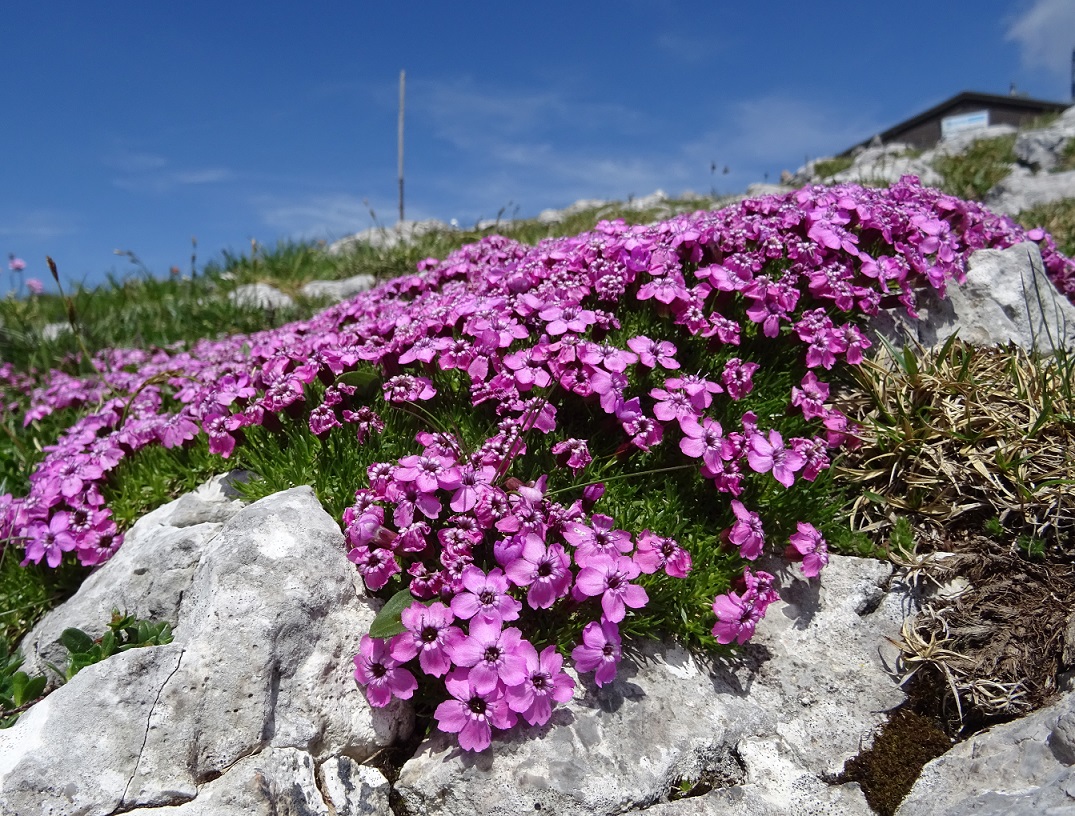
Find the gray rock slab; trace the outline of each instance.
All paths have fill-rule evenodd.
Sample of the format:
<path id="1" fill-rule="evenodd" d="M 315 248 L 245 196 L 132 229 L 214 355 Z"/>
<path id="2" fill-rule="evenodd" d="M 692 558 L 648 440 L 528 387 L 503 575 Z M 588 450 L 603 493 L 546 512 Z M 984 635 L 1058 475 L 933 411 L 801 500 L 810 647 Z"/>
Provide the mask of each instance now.
<path id="1" fill-rule="evenodd" d="M 130 814 L 149 816 L 280 816 L 285 813 L 300 816 L 390 816 L 387 780 L 375 769 L 361 766 L 346 757 L 334 758 L 318 766 L 310 754 L 291 748 L 270 748 L 240 760 L 221 776 L 201 786 L 194 799 L 182 804 L 125 811 Z"/>
<path id="2" fill-rule="evenodd" d="M 897 182 L 903 175 L 916 175 L 924 186 L 935 186 L 941 182 L 941 176 L 933 169 L 931 154 L 914 155 L 908 146 L 900 144 L 890 144 L 876 147 L 868 147 L 855 156 L 852 164 L 849 168 L 834 175 L 832 181 L 838 183 L 874 183 L 891 184 Z"/>
<path id="3" fill-rule="evenodd" d="M 326 298 L 336 302 L 346 300 L 372 288 L 376 283 L 374 276 L 367 274 L 360 274 L 341 280 L 322 280 L 312 281 L 304 285 L 300 291 L 303 296 L 310 298 Z"/>
<path id="4" fill-rule="evenodd" d="M 1052 171 L 1059 163 L 1063 150 L 1075 136 L 1075 107 L 1067 109 L 1056 121 L 1044 128 L 1024 131 L 1018 135 L 1013 150 L 1019 161 L 1037 171 Z"/>
<path id="5" fill-rule="evenodd" d="M 870 323 L 874 332 L 900 347 L 908 338 L 926 347 L 939 346 L 955 332 L 965 341 L 979 345 L 1005 345 L 1011 341 L 1023 348 L 1050 352 L 1059 347 L 1072 348 L 1075 344 L 1075 306 L 1062 296 L 1045 274 L 1038 246 L 1032 242 L 1024 242 L 1002 250 L 979 250 L 971 255 L 965 285 L 950 283 L 945 298 L 940 298 L 931 289 L 919 297 L 920 320 L 911 322 L 901 310 L 881 314 Z"/>
<path id="6" fill-rule="evenodd" d="M 1002 180 L 989 191 L 984 202 L 993 211 L 1005 214 L 1014 215 L 1037 206 L 1075 197 L 1075 170 L 1056 173 L 1013 173 Z"/>
<path id="7" fill-rule="evenodd" d="M 1075 694 L 1069 693 L 1058 702 L 1013 722 L 997 726 L 973 736 L 926 765 L 916 783 L 897 811 L 897 816 L 962 816 L 972 814 L 1027 816 L 1042 814 L 1071 816 L 1075 810 Z"/>
<path id="8" fill-rule="evenodd" d="M 792 569 L 784 569 L 781 600 L 773 605 L 741 659 L 702 663 L 675 646 L 648 644 L 622 666 L 617 681 L 599 690 L 585 677 L 572 702 L 554 711 L 553 720 L 542 729 L 513 730 L 495 738 L 492 748 L 477 755 L 461 751 L 444 734 L 428 739 L 402 770 L 396 790 L 413 816 L 527 813 L 552 811 L 560 815 L 623 813 L 664 802 L 681 780 L 715 776 L 722 785 L 709 804 L 764 801 L 774 814 L 789 812 L 790 802 L 811 802 L 824 809 L 835 795 L 846 813 L 869 813 L 856 785 L 835 794 L 819 775 L 841 770 L 883 719 L 883 713 L 905 699 L 888 672 L 896 650 L 886 654 L 884 636 L 897 636 L 909 599 L 898 589 L 887 589 L 892 568 L 882 562 L 834 557 L 820 582 L 797 579 Z"/>
<path id="9" fill-rule="evenodd" d="M 238 761 L 221 776 L 201 786 L 190 801 L 178 805 L 133 809 L 127 813 L 160 816 L 276 816 L 283 813 L 307 816 L 328 816 L 331 812 L 318 787 L 314 760 L 309 754 L 293 749 L 270 749 Z"/>
<path id="10" fill-rule="evenodd" d="M 174 644 L 153 649 L 134 649 L 82 670 L 69 684 L 62 686 L 21 716 L 15 725 L 0 732 L 0 813 L 10 816 L 85 814 L 110 814 L 120 809 L 141 757 L 148 721 L 154 710 L 157 691 L 169 681 L 179 662 L 183 648 Z M 191 785 L 169 791 L 173 802 L 192 798 L 196 789 Z"/>
<path id="11" fill-rule="evenodd" d="M 66 662 L 67 652 L 58 641 L 62 632 L 69 627 L 79 628 L 96 638 L 105 633 L 113 607 L 143 619 L 169 622 L 173 627 L 178 623 L 180 602 L 190 583 L 207 544 L 227 521 L 241 510 L 243 505 L 229 485 L 230 476 L 216 477 L 192 492 L 151 512 L 135 523 L 125 536 L 124 543 L 114 556 L 85 580 L 76 595 L 50 612 L 23 639 L 19 649 L 24 657 L 23 670 L 30 674 L 47 672 L 47 663 L 60 666 Z"/>
<path id="12" fill-rule="evenodd" d="M 417 238 L 433 232 L 450 232 L 455 230 L 451 225 L 435 219 L 416 221 L 404 220 L 391 227 L 378 226 L 367 229 L 341 239 L 330 244 L 327 250 L 329 255 L 336 256 L 355 251 L 359 247 L 364 246 L 376 249 L 388 249 L 411 242 Z"/>
<path id="13" fill-rule="evenodd" d="M 404 703 L 373 711 L 353 681 L 351 659 L 374 616 L 373 606 L 359 589 L 357 574 L 345 555 L 343 535 L 306 486 L 275 494 L 241 509 L 206 542 L 180 602 L 173 644 L 130 650 L 83 671 L 0 734 L 0 800 L 15 813 L 101 813 L 178 805 L 198 797 L 202 787 L 229 772 L 240 761 L 271 748 L 294 749 L 319 762 L 344 756 L 360 761 L 410 732 L 413 716 Z M 73 747 L 68 751 L 40 751 L 42 745 Z"/>
<path id="14" fill-rule="evenodd" d="M 391 812 L 389 800 L 390 783 L 377 769 L 357 763 L 348 757 L 332 757 L 318 767 L 319 786 L 326 800 L 335 810 L 336 816 L 389 816 Z"/>
<path id="15" fill-rule="evenodd" d="M 285 309 L 293 307 L 294 303 L 292 298 L 269 284 L 263 283 L 242 284 L 228 294 L 228 299 L 235 305 L 266 310 Z"/>
<path id="16" fill-rule="evenodd" d="M 694 796 L 629 812 L 635 814 L 650 816 L 871 816 L 875 813 L 867 804 L 859 786 L 853 783 L 842 785 L 828 785 L 812 776 L 799 776 L 789 790 L 778 792 L 752 783 L 722 788 L 701 796 Z"/>

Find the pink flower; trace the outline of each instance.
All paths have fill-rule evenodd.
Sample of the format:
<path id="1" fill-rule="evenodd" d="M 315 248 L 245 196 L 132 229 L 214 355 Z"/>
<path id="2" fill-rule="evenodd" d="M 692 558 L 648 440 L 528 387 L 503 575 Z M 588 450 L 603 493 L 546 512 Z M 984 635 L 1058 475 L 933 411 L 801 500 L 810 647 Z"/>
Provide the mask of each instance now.
<path id="1" fill-rule="evenodd" d="M 348 542 L 351 547 L 373 544 L 379 547 L 391 547 L 396 537 L 395 533 L 383 526 L 384 518 L 384 508 L 378 505 L 366 506 L 346 527 L 345 534 Z"/>
<path id="2" fill-rule="evenodd" d="M 693 405 L 690 397 L 685 391 L 667 391 L 663 389 L 655 388 L 650 390 L 650 396 L 656 400 L 653 410 L 655 417 L 663 422 L 675 420 L 679 421 L 681 425 L 685 419 L 696 419 L 700 410 Z"/>
<path id="3" fill-rule="evenodd" d="M 825 411 L 824 404 L 829 395 L 830 389 L 829 385 L 818 380 L 814 372 L 810 370 L 803 378 L 799 387 L 792 387 L 792 404 L 801 408 L 804 418 L 809 419 L 823 416 Z"/>
<path id="4" fill-rule="evenodd" d="M 426 674 L 439 677 L 447 673 L 452 665 L 447 652 L 458 645 L 465 636 L 461 629 L 451 625 L 454 619 L 451 610 L 441 602 L 434 602 L 428 606 L 416 602 L 402 611 L 401 620 L 407 631 L 396 636 L 391 641 L 391 656 L 402 664 L 418 656 L 422 671 Z"/>
<path id="5" fill-rule="evenodd" d="M 748 510 L 738 499 L 732 499 L 731 504 L 735 516 L 737 520 L 728 533 L 728 538 L 732 544 L 738 547 L 742 557 L 751 560 L 757 559 L 761 554 L 764 544 L 764 532 L 759 514 Z"/>
<path id="6" fill-rule="evenodd" d="M 9 256 L 9 270 L 13 272 L 21 272 L 25 270 L 26 266 L 26 262 L 22 259 L 12 255 Z"/>
<path id="7" fill-rule="evenodd" d="M 724 391 L 720 384 L 713 382 L 702 376 L 695 374 L 689 374 L 684 376 L 666 379 L 665 384 L 668 389 L 678 390 L 682 389 L 688 396 L 696 412 L 700 413 L 709 407 L 712 402 L 712 395 L 718 394 Z"/>
<path id="8" fill-rule="evenodd" d="M 385 381 L 383 385 L 384 394 L 386 401 L 398 403 L 420 401 L 430 399 L 436 394 L 436 390 L 428 378 L 409 375 L 397 375 Z"/>
<path id="9" fill-rule="evenodd" d="M 649 451 L 651 447 L 660 443 L 663 437 L 663 430 L 661 425 L 653 419 L 643 415 L 638 397 L 634 397 L 626 402 L 622 403 L 616 412 L 617 419 L 619 419 L 625 431 L 632 436 L 631 443 L 642 450 Z"/>
<path id="10" fill-rule="evenodd" d="M 480 620 L 491 625 L 497 625 L 518 619 L 522 604 L 507 594 L 509 586 L 508 581 L 501 569 L 495 568 L 486 575 L 478 566 L 470 565 L 464 569 L 461 577 L 464 591 L 456 595 L 451 601 L 452 612 L 459 618 Z"/>
<path id="11" fill-rule="evenodd" d="M 777 597 L 772 588 L 773 575 L 759 571 L 755 576 L 748 570 L 743 574 L 747 589 L 741 594 L 730 592 L 715 598 L 712 609 L 718 619 L 712 631 L 719 643 L 726 644 L 733 642 L 743 644 L 753 636 L 757 624 L 764 615 L 767 608 Z"/>
<path id="12" fill-rule="evenodd" d="M 562 671 L 563 659 L 554 646 L 548 646 L 539 654 L 531 644 L 524 641 L 519 645 L 519 652 L 525 658 L 527 675 L 523 683 L 507 688 L 506 696 L 509 707 L 520 714 L 531 726 L 541 726 L 551 718 L 552 701 L 564 703 L 572 698 L 575 684 L 571 677 Z"/>
<path id="13" fill-rule="evenodd" d="M 550 336 L 558 336 L 570 331 L 581 334 L 597 320 L 593 311 L 573 304 L 564 305 L 553 305 L 541 310 L 537 316 L 543 320 L 549 321 L 546 330 Z"/>
<path id="14" fill-rule="evenodd" d="M 645 590 L 641 587 L 630 583 L 641 571 L 639 565 L 627 556 L 602 556 L 593 558 L 578 573 L 573 594 L 577 601 L 600 594 L 603 614 L 607 622 L 618 623 L 624 619 L 627 607 L 638 609 L 645 606 L 649 599 Z"/>
<path id="15" fill-rule="evenodd" d="M 781 435 L 776 430 L 770 430 L 767 439 L 760 433 L 755 433 L 750 437 L 747 457 L 748 463 L 753 470 L 760 473 L 772 471 L 774 478 L 786 488 L 791 486 L 794 480 L 794 472 L 802 469 L 806 462 L 805 457 L 793 448 L 785 448 Z"/>
<path id="16" fill-rule="evenodd" d="M 591 527 L 576 521 L 565 525 L 562 535 L 567 542 L 577 547 L 576 560 L 581 566 L 593 559 L 606 556 L 616 557 L 633 549 L 630 534 L 623 530 L 612 530 L 616 520 L 604 514 L 594 514 L 590 520 Z"/>
<path id="17" fill-rule="evenodd" d="M 595 682 L 600 687 L 614 680 L 622 653 L 621 648 L 621 640 L 617 625 L 609 620 L 589 622 L 584 628 L 582 634 L 582 643 L 574 648 L 571 655 L 577 670 L 581 672 L 595 671 Z"/>
<path id="18" fill-rule="evenodd" d="M 456 490 L 460 485 L 460 472 L 451 459 L 441 456 L 414 455 L 401 458 L 395 472 L 395 478 L 402 482 L 414 482 L 423 493 L 433 493 L 439 488 L 447 490 Z"/>
<path id="19" fill-rule="evenodd" d="M 740 400 L 753 389 L 752 375 L 759 368 L 759 364 L 751 362 L 744 363 L 738 358 L 732 358 L 725 363 L 721 378 L 722 382 L 730 397 L 734 400 Z"/>
<path id="20" fill-rule="evenodd" d="M 40 563 L 43 557 L 50 568 L 58 567 L 65 552 L 71 552 L 78 544 L 69 531 L 69 513 L 61 511 L 52 515 L 47 524 L 40 522 L 34 523 L 29 532 L 29 542 L 26 547 L 24 563 Z"/>
<path id="21" fill-rule="evenodd" d="M 513 583 L 521 587 L 528 587 L 527 601 L 530 607 L 536 609 L 546 609 L 551 607 L 556 600 L 566 594 L 571 583 L 570 558 L 560 544 L 553 544 L 546 547 L 539 535 L 530 534 L 526 536 L 520 552 L 505 566 L 505 571 Z"/>
<path id="22" fill-rule="evenodd" d="M 484 751 L 491 743 L 492 727 L 505 731 L 517 722 L 517 716 L 508 705 L 504 693 L 503 687 L 496 685 L 488 689 L 476 687 L 472 678 L 473 670 L 455 669 L 445 679 L 445 686 L 453 698 L 440 703 L 433 714 L 441 731 L 448 733 L 457 733 L 460 747 L 472 751 Z M 525 676 L 526 664 L 524 659 L 522 672 Z"/>
<path id="23" fill-rule="evenodd" d="M 586 441 L 581 439 L 570 438 L 556 444 L 552 448 L 552 453 L 559 458 L 560 464 L 566 464 L 572 471 L 573 475 L 577 475 L 582 470 L 592 461 Z"/>
<path id="24" fill-rule="evenodd" d="M 701 458 L 706 466 L 713 471 L 719 471 L 721 467 L 721 460 L 730 458 L 730 443 L 723 435 L 723 431 L 719 422 L 708 417 L 704 417 L 701 425 L 694 419 L 688 418 L 680 421 L 684 436 L 680 441 L 680 447 L 683 453 L 693 458 Z"/>
<path id="25" fill-rule="evenodd" d="M 790 545 L 787 549 L 786 556 L 792 560 L 802 560 L 803 574 L 808 578 L 816 577 L 828 562 L 829 558 L 825 540 L 821 533 L 811 524 L 804 522 L 797 522 L 797 533 L 790 535 Z"/>
<path id="26" fill-rule="evenodd" d="M 651 574 L 662 568 L 671 577 L 684 578 L 692 568 L 691 555 L 672 538 L 658 536 L 645 529 L 638 538 L 637 549 L 633 557 L 643 573 Z"/>
<path id="27" fill-rule="evenodd" d="M 493 691 L 501 681 L 506 686 L 516 685 L 524 681 L 526 674 L 525 659 L 517 652 L 521 637 L 521 631 L 514 627 L 502 630 L 500 624 L 492 624 L 478 617 L 470 624 L 470 635 L 449 650 L 449 655 L 457 665 L 471 669 L 469 677 L 474 689 L 483 694 Z"/>
<path id="28" fill-rule="evenodd" d="M 658 365 L 667 369 L 678 369 L 681 365 L 672 357 L 676 352 L 676 348 L 670 341 L 654 341 L 643 335 L 627 340 L 628 347 L 637 354 L 642 365 L 652 368 Z"/>
<path id="29" fill-rule="evenodd" d="M 393 521 L 397 527 L 406 527 L 413 522 L 416 509 L 428 518 L 433 519 L 438 517 L 442 509 L 441 501 L 431 492 L 423 492 L 415 481 L 389 481 L 386 487 L 386 497 L 396 505 L 393 511 Z"/>
<path id="30" fill-rule="evenodd" d="M 400 567 L 392 552 L 387 549 L 371 549 L 364 545 L 348 550 L 347 558 L 355 563 L 367 587 L 371 590 L 375 591 L 383 588 L 394 575 L 400 572 Z"/>
<path id="31" fill-rule="evenodd" d="M 355 670 L 354 675 L 357 682 L 366 687 L 366 697 L 373 707 L 382 707 L 387 706 L 393 696 L 402 699 L 409 699 L 417 688 L 417 682 L 412 673 L 401 667 L 399 661 L 392 656 L 385 640 L 364 635 L 361 641 L 359 654 L 354 657 Z"/>
<path id="32" fill-rule="evenodd" d="M 28 289 L 32 295 L 40 295 L 44 290 L 44 285 L 39 279 L 33 278 L 26 278 L 26 284 Z"/>
<path id="33" fill-rule="evenodd" d="M 323 436 L 330 432 L 334 427 L 340 427 L 341 425 L 334 411 L 329 407 L 323 404 L 313 409 L 310 413 L 309 420 L 309 426 L 311 433 L 319 437 Z"/>

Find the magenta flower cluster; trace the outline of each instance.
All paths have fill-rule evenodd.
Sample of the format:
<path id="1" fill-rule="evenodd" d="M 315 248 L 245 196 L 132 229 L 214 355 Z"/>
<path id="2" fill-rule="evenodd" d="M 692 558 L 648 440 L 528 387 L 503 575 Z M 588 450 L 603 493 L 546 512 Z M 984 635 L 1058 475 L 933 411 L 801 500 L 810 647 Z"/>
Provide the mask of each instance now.
<path id="1" fill-rule="evenodd" d="M 72 406 L 86 414 L 47 449 L 24 497 L 0 496 L 0 534 L 22 543 L 25 561 L 57 566 L 67 552 L 88 566 L 110 558 L 122 541 L 104 498 L 110 475 L 123 459 L 150 445 L 183 446 L 205 433 L 210 450 L 227 459 L 254 425 L 277 430 L 283 417 L 301 418 L 315 436 L 346 432 L 366 441 L 385 430 L 385 412 L 436 403 L 441 378 L 449 374 L 468 383 L 470 403 L 495 412 L 498 422 L 486 440 L 462 440 L 433 428 L 419 434 L 413 454 L 372 465 L 343 521 L 351 559 L 371 590 L 406 585 L 414 598 L 395 637 L 364 639 L 354 672 L 373 706 L 414 695 L 417 672 L 443 680 L 446 696 L 435 714 L 440 729 L 457 734 L 464 749 L 487 747 L 493 730 L 548 721 L 553 704 L 569 698 L 573 684 L 555 647 L 530 641 L 515 622 L 565 605 L 592 615 L 571 655 L 577 671 L 594 673 L 598 685 L 612 681 L 621 655 L 620 623 L 648 602 L 640 575 L 686 576 L 691 554 L 659 531 L 627 531 L 593 508 L 602 487 L 590 484 L 591 440 L 565 434 L 557 409 L 577 399 L 618 427 L 624 457 L 672 446 L 727 503 L 734 521 L 720 536 L 745 562 L 739 582 L 713 601 L 714 635 L 720 643 L 745 643 L 776 596 L 772 575 L 751 568 L 768 542 L 761 513 L 741 501 L 747 481 L 772 479 L 783 490 L 818 478 L 835 450 L 855 441 L 846 417 L 831 405 L 825 376 L 836 364 L 859 364 L 870 343 L 860 328 L 862 319 L 899 304 L 913 315 L 919 291 L 963 281 L 971 251 L 1039 240 L 1046 270 L 1061 291 L 1075 298 L 1075 268 L 1040 231 L 1028 233 L 1009 219 L 919 185 L 911 176 L 887 189 L 818 186 L 640 227 L 605 222 L 589 233 L 528 247 L 492 236 L 306 320 L 277 330 L 200 342 L 189 349 L 109 350 L 93 360 L 100 377 L 77 379 L 54 371 L 33 392 L 24 423 Z M 788 395 L 788 406 L 817 427 L 810 437 L 791 437 L 747 410 L 730 423 L 725 407 L 748 396 L 763 362 L 734 354 L 747 335 L 799 343 L 807 373 Z M 562 505 L 546 495 L 544 476 L 526 485 L 506 476 L 538 435 L 547 435 L 551 453 L 577 483 L 581 497 Z M 803 519 L 785 549 L 811 578 L 828 560 L 825 538 Z M 679 349 L 686 339 L 706 343 L 723 362 L 711 372 L 684 370 Z M 623 335 L 620 316 L 644 308 L 666 321 L 662 336 Z M 366 399 L 345 374 L 371 367 L 380 373 L 380 395 Z M 656 386 L 638 390 L 642 375 Z"/>

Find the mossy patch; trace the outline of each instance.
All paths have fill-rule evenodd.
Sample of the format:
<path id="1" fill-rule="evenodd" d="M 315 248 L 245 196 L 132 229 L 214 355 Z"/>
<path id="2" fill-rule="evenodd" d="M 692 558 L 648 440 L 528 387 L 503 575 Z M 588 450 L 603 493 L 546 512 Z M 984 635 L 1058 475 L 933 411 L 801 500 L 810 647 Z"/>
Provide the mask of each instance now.
<path id="1" fill-rule="evenodd" d="M 843 773 L 834 781 L 839 784 L 850 782 L 859 782 L 869 806 L 882 816 L 891 816 L 916 781 L 926 763 L 946 752 L 951 746 L 951 740 L 931 719 L 916 713 L 907 706 L 892 711 L 887 721 L 877 733 L 871 747 L 846 762 Z"/>

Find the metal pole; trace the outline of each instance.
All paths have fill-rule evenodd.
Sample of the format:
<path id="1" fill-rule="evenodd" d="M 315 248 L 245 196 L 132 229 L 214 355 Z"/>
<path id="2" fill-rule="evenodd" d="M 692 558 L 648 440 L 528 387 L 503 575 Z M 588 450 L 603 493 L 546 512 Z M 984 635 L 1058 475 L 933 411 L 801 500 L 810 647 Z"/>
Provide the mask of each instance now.
<path id="1" fill-rule="evenodd" d="M 399 222 L 404 221 L 404 112 L 405 90 L 405 71 L 401 70 L 400 76 L 399 93 L 398 149 L 398 174 L 399 196 Z"/>

